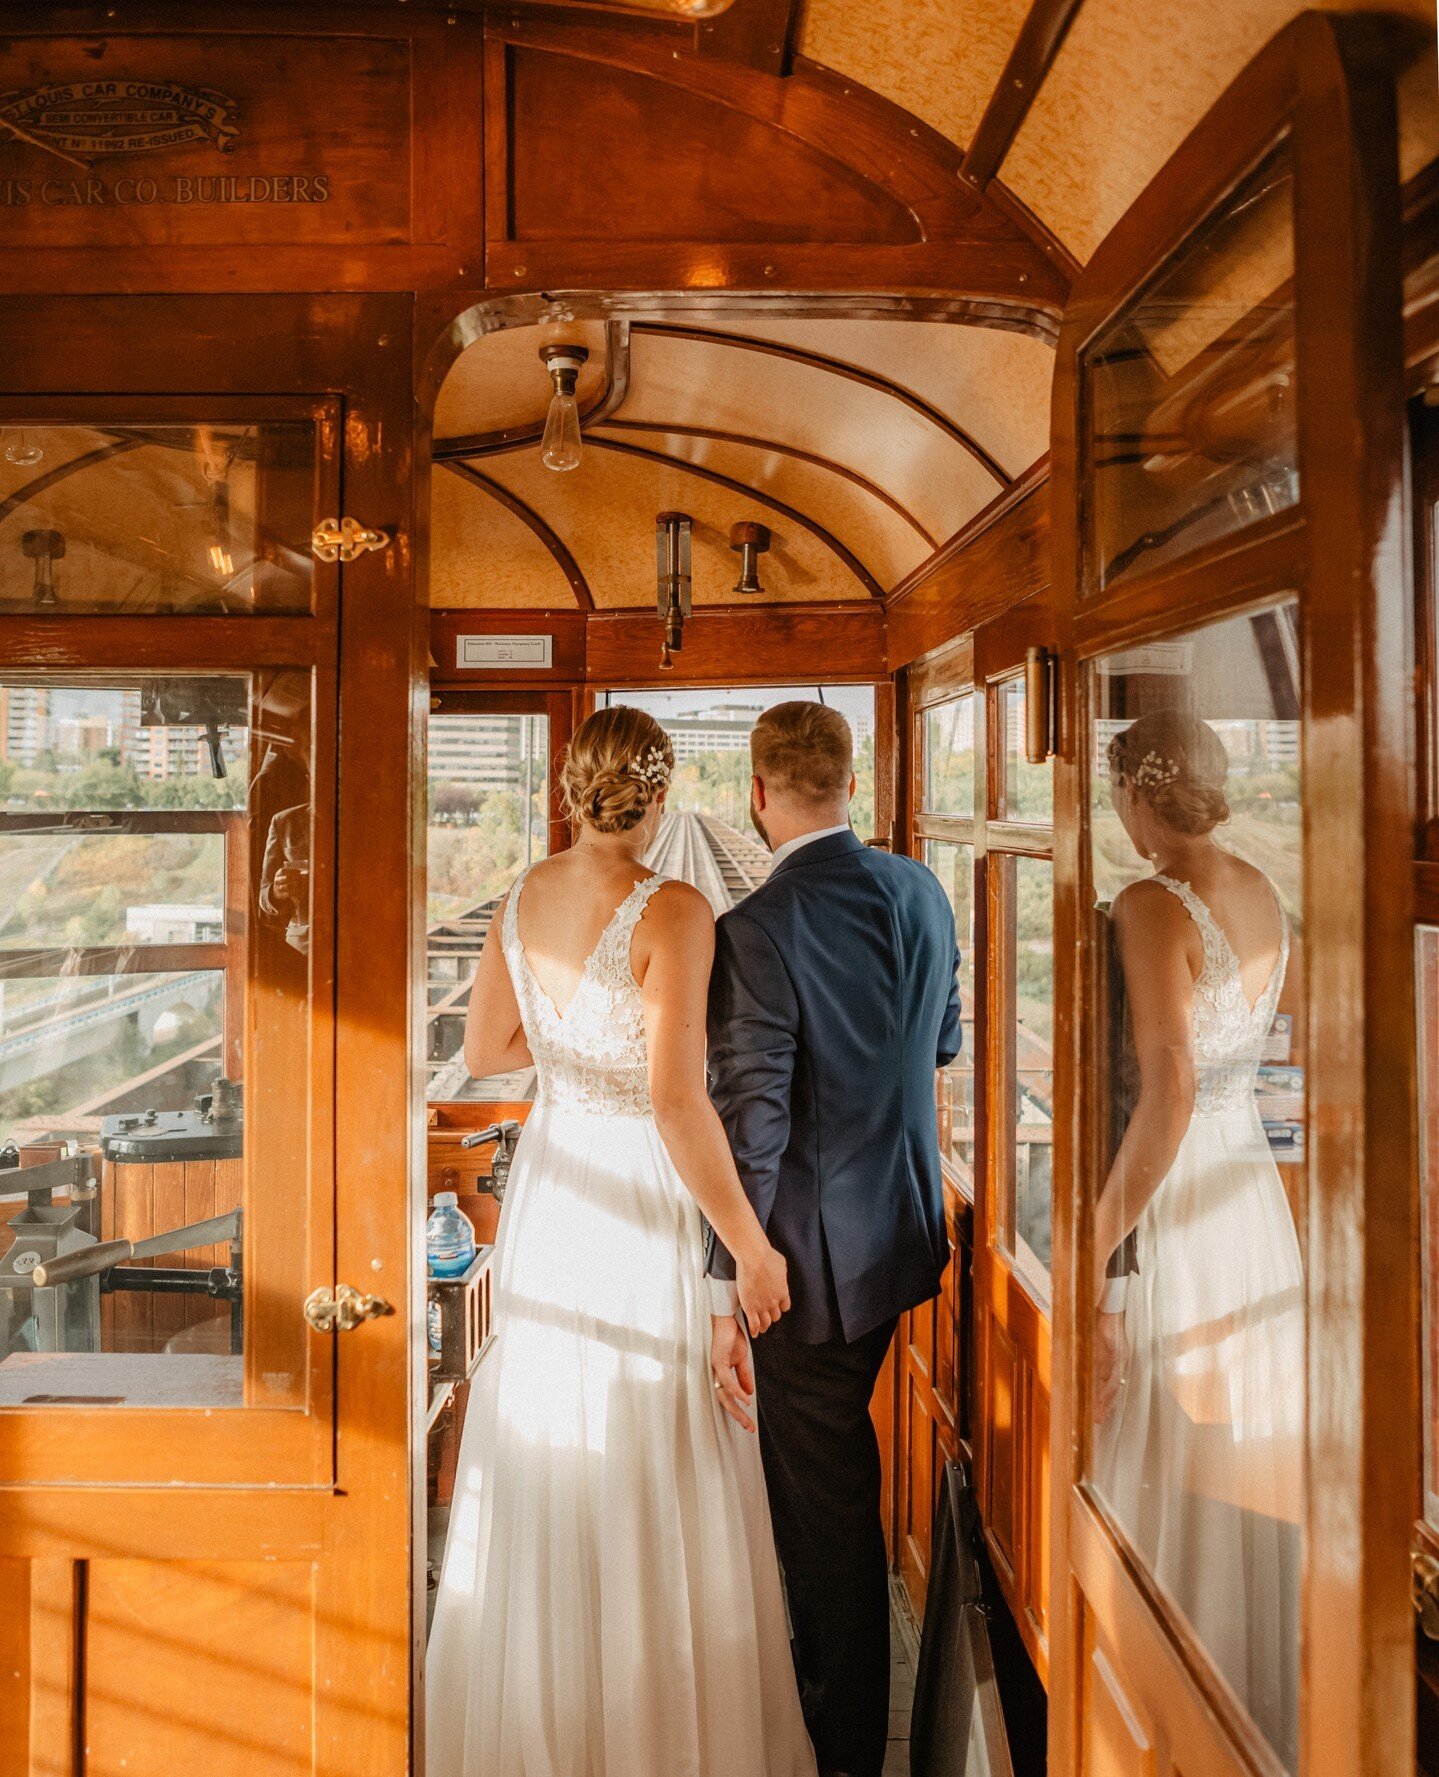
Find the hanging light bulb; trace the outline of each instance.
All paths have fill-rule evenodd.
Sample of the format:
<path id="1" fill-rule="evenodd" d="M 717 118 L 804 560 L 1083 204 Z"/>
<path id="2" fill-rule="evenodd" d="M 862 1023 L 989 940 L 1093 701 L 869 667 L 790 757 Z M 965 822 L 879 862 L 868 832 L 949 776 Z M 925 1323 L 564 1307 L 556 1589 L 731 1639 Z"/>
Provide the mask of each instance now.
<path id="1" fill-rule="evenodd" d="M 44 449 L 34 442 L 29 432 L 22 428 L 8 438 L 3 451 L 4 460 L 13 466 L 26 468 L 35 466 L 44 459 Z"/>
<path id="2" fill-rule="evenodd" d="M 548 411 L 541 444 L 541 458 L 546 467 L 558 472 L 566 472 L 578 467 L 583 456 L 579 412 L 575 394 L 579 370 L 589 357 L 587 349 L 578 345 L 552 344 L 541 347 L 539 354 L 550 375 L 554 390 Z"/>

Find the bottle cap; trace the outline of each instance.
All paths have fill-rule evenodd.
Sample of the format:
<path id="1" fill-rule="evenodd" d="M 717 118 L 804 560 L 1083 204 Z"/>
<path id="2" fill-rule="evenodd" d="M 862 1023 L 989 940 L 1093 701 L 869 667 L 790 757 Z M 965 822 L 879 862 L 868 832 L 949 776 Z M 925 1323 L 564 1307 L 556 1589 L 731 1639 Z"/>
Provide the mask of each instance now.
<path id="1" fill-rule="evenodd" d="M 434 1208 L 457 1207 L 457 1193 L 453 1191 L 442 1191 L 434 1195 L 433 1204 Z"/>

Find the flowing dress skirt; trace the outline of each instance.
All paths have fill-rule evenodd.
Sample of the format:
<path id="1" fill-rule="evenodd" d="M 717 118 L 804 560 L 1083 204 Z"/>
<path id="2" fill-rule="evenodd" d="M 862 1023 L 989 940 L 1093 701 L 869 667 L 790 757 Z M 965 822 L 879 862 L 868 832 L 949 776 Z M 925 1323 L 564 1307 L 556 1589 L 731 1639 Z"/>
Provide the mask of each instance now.
<path id="1" fill-rule="evenodd" d="M 800 1710 L 757 1440 L 722 1414 L 709 1373 L 710 1317 L 698 1210 L 672 1166 L 652 1116 L 603 1114 L 537 1102 L 518 1149 L 498 1232 L 494 1304 L 496 1340 L 478 1370 L 461 1443 L 455 1494 L 427 1661 L 427 1769 L 431 1777 L 813 1777 L 814 1759 Z"/>
<path id="2" fill-rule="evenodd" d="M 1116 1406 L 1095 1437 L 1095 1476 L 1100 1492 L 1144 1559 L 1270 1742 L 1292 1770 L 1296 1761 L 1304 1380 L 1303 1274 L 1293 1221 L 1256 1107 L 1251 1103 L 1192 1120 L 1176 1159 L 1137 1225 L 1138 1274 L 1130 1278 L 1125 1316 L 1131 1364 Z"/>

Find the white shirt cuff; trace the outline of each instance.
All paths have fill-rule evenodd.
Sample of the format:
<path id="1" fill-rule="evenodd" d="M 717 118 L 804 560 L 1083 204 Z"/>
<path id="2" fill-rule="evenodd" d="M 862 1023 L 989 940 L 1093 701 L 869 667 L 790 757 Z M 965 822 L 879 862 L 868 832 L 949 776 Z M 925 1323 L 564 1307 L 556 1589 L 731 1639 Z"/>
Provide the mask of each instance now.
<path id="1" fill-rule="evenodd" d="M 1111 1314 L 1125 1312 L 1129 1279 L 1128 1274 L 1107 1278 L 1099 1305 L 1100 1312 Z"/>
<path id="2" fill-rule="evenodd" d="M 737 1285 L 734 1281 L 710 1277 L 706 1279 L 711 1295 L 711 1312 L 714 1317 L 738 1316 L 739 1300 Z"/>

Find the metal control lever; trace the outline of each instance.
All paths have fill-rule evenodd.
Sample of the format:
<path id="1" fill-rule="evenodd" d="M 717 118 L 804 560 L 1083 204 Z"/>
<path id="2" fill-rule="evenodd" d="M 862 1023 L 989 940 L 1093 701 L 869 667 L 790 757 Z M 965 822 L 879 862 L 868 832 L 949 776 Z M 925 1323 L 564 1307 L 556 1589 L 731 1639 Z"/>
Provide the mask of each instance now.
<path id="1" fill-rule="evenodd" d="M 34 1286 L 42 1288 L 76 1281 L 132 1261 L 238 1240 L 241 1213 L 237 1210 L 204 1221 L 133 1242 L 123 1239 L 96 1243 L 58 1257 L 35 1267 L 32 1275 Z"/>
<path id="2" fill-rule="evenodd" d="M 492 1169 L 490 1180 L 477 1179 L 477 1191 L 481 1194 L 490 1194 L 502 1205 L 517 1142 L 521 1132 L 521 1125 L 513 1120 L 504 1120 L 463 1137 L 459 1145 L 467 1150 L 491 1142 L 497 1143 L 491 1164 Z"/>

